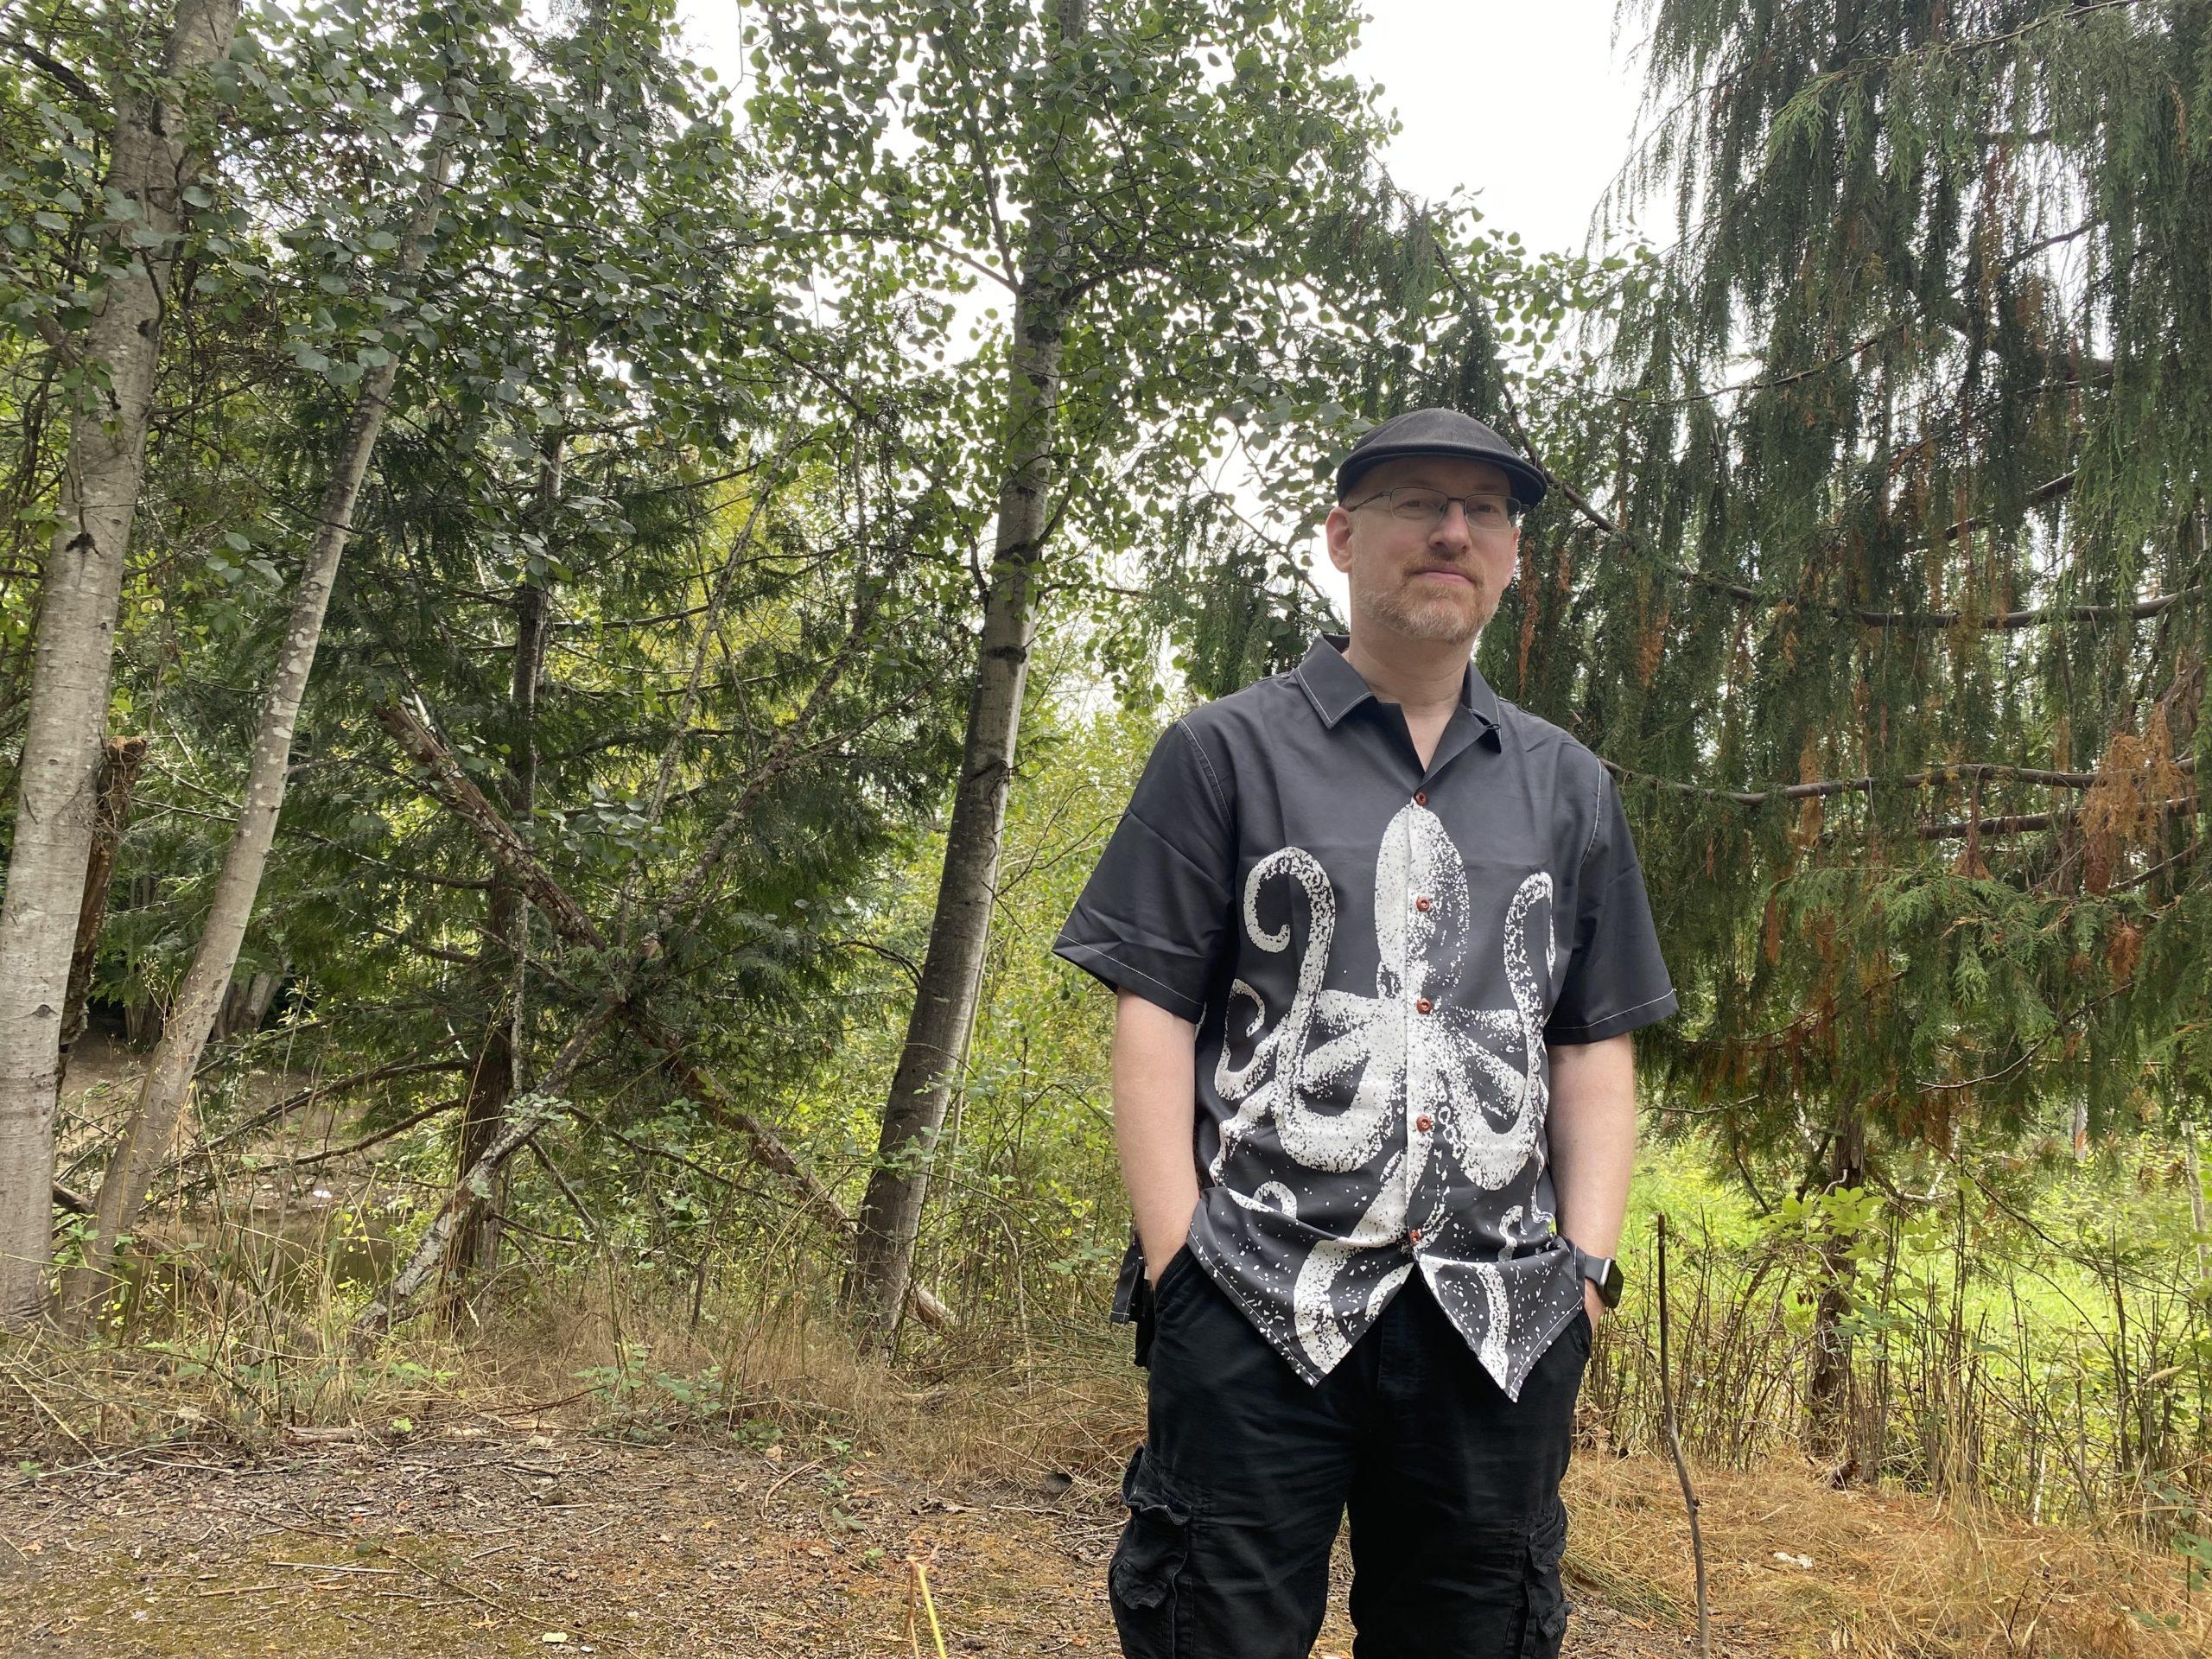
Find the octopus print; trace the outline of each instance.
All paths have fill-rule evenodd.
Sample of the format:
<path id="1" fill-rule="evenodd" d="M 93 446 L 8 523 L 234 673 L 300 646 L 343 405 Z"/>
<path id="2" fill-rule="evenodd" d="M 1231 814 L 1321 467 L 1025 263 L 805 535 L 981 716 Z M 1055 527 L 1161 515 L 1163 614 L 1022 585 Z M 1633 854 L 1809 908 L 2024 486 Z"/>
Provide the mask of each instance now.
<path id="1" fill-rule="evenodd" d="M 1437 816 L 1414 803 L 1398 811 L 1381 839 L 1375 875 L 1376 978 L 1373 994 L 1326 987 L 1338 915 L 1337 897 L 1319 861 L 1306 849 L 1287 846 L 1257 862 L 1245 881 L 1241 918 L 1252 945 L 1272 953 L 1292 948 L 1294 927 L 1262 925 L 1260 899 L 1277 887 L 1302 899 L 1307 924 L 1290 1001 L 1276 1018 L 1243 978 L 1230 988 L 1228 1025 L 1214 1082 L 1236 1114 L 1226 1121 L 1209 1173 L 1239 1205 L 1295 1217 L 1295 1196 L 1281 1180 L 1268 1180 L 1247 1195 L 1224 1179 L 1235 1149 L 1262 1125 L 1271 1126 L 1287 1159 L 1305 1168 L 1356 1179 L 1390 1146 L 1396 1148 L 1354 1199 L 1364 1206 L 1350 1232 L 1317 1243 L 1297 1268 L 1292 1309 L 1297 1341 L 1319 1371 L 1330 1369 L 1349 1347 L 1345 1315 L 1361 1324 L 1398 1287 L 1412 1264 L 1395 1268 L 1351 1307 L 1342 1306 L 1338 1279 L 1357 1253 L 1405 1237 L 1415 1196 L 1465 1185 L 1491 1192 L 1503 1188 L 1539 1157 L 1548 1103 L 1541 1032 L 1553 963 L 1551 875 L 1540 870 L 1523 878 L 1510 899 L 1500 939 L 1510 1007 L 1466 1007 L 1462 1000 L 1476 949 L 1466 866 Z M 1471 1263 L 1488 1312 L 1483 1359 L 1499 1370 L 1510 1332 L 1509 1298 L 1496 1265 Z M 1437 1159 L 1450 1160 L 1443 1184 L 1427 1178 Z M 1541 967 L 1529 953 L 1532 933 L 1543 940 Z M 1241 1065 L 1230 1055 L 1249 1042 Z"/>

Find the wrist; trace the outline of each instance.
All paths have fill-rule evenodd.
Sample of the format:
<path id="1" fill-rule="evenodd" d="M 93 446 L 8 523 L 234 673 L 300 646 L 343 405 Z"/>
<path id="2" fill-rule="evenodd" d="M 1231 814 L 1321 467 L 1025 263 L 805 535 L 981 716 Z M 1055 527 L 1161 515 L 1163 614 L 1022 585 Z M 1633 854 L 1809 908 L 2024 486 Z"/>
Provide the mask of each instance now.
<path id="1" fill-rule="evenodd" d="M 1624 1287 L 1624 1274 L 1616 1257 L 1586 1250 L 1570 1238 L 1568 1242 L 1588 1300 L 1593 1295 L 1598 1304 L 1609 1310 L 1618 1306 Z"/>

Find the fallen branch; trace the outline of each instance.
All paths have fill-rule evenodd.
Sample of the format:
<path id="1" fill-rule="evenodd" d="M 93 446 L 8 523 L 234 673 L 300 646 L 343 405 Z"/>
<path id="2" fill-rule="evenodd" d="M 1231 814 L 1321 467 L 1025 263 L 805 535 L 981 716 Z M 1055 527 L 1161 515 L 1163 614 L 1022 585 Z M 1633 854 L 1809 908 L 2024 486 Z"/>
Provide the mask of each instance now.
<path id="1" fill-rule="evenodd" d="M 1658 1267 L 1656 1289 L 1660 1335 L 1660 1392 L 1664 1409 L 1662 1425 L 1669 1452 L 1675 1467 L 1685 1504 L 1692 1546 L 1698 1619 L 1699 1654 L 1709 1659 L 1712 1652 L 1706 1567 L 1700 1520 L 1700 1500 L 1694 1487 L 1687 1461 L 1682 1452 L 1675 1412 L 1675 1393 L 1669 1366 L 1669 1326 L 1667 1287 L 1668 1224 L 1663 1212 L 1658 1218 Z"/>
<path id="2" fill-rule="evenodd" d="M 448 1112 L 461 1105 L 464 1097 L 455 1096 L 409 1115 L 392 1124 L 346 1144 L 314 1153 L 290 1157 L 255 1167 L 254 1174 L 268 1174 L 302 1169 L 348 1156 L 394 1138 L 411 1128 Z"/>
<path id="3" fill-rule="evenodd" d="M 356 1317 L 348 1337 L 356 1351 L 364 1351 L 409 1313 L 440 1267 L 451 1238 L 474 1203 L 489 1195 L 493 1181 L 507 1159 L 563 1108 L 559 1094 L 594 1039 L 613 1017 L 617 1007 L 611 999 L 601 1003 L 571 1032 L 535 1089 L 512 1103 L 503 1127 L 453 1189 L 393 1281 Z"/>

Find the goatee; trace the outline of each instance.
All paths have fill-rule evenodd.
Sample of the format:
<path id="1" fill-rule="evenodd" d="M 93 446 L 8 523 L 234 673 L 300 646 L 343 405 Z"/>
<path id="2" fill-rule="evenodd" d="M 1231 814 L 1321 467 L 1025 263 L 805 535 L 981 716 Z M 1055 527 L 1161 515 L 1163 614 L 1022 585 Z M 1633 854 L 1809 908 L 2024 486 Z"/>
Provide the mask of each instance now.
<path id="1" fill-rule="evenodd" d="M 1471 605 L 1460 594 L 1447 588 L 1424 595 L 1414 588 L 1421 576 L 1383 594 L 1355 594 L 1354 603 L 1364 620 L 1402 638 L 1429 642 L 1454 643 L 1473 639 L 1495 611 L 1478 574 L 1463 572 L 1475 588 Z"/>

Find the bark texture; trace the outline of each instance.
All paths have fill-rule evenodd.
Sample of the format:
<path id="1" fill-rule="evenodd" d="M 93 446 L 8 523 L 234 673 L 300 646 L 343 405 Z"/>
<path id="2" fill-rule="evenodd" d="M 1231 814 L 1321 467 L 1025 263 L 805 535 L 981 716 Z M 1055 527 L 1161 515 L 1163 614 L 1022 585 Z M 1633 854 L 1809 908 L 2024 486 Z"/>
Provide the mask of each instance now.
<path id="1" fill-rule="evenodd" d="M 82 337 L 56 348 L 105 373 L 106 383 L 73 421 L 60 488 L 59 525 L 43 576 L 10 861 L 0 911 L 0 1324 L 23 1324 L 41 1311 L 52 1241 L 53 1135 L 68 982 L 90 850 L 124 565 L 143 474 L 148 422 L 176 238 L 191 214 L 183 194 L 202 169 L 187 147 L 198 77 L 227 52 L 239 12 L 237 0 L 178 0 L 156 86 L 149 97 L 130 89 L 118 98 L 106 191 L 137 204 L 136 221 L 107 220 L 99 238 L 103 264 L 128 264 L 110 278 Z M 162 239 L 139 248 L 132 238 L 143 228 Z"/>
<path id="2" fill-rule="evenodd" d="M 885 1349 L 891 1344 L 906 1298 L 931 1166 L 976 1009 L 998 877 L 1007 800 L 1015 755 L 1027 666 L 1037 621 L 1034 588 L 1038 562 L 1047 535 L 1064 337 L 1069 317 L 1070 225 L 1065 205 L 1040 206 L 1026 249 L 1014 316 L 995 542 L 963 753 L 928 949 L 880 1130 L 877 1159 L 861 1205 L 854 1262 L 844 1288 L 849 1312 L 863 1336 Z M 1073 48 L 1088 28 L 1085 0 L 1061 0 L 1055 9 L 1063 48 Z"/>
<path id="3" fill-rule="evenodd" d="M 68 1051 L 86 1029 L 92 976 L 108 912 L 109 888 L 130 801 L 149 746 L 145 736 L 107 739 L 100 763 L 92 840 L 70 970 L 60 1042 L 61 1058 L 65 1076 Z"/>
<path id="4" fill-rule="evenodd" d="M 1852 1305 L 1857 1272 L 1847 1242 L 1830 1235 L 1821 1245 L 1821 1288 L 1815 1312 L 1812 1363 L 1806 1397 L 1809 1443 L 1818 1454 L 1834 1460 L 1833 1481 L 1847 1485 L 1858 1472 L 1854 1376 L 1851 1344 L 1840 1325 Z M 1819 1189 L 1824 1192 L 1863 1185 L 1866 1178 L 1864 1117 L 1855 1104 L 1840 1109 L 1827 1148 Z"/>
<path id="5" fill-rule="evenodd" d="M 169 1148 L 206 1042 L 224 1003 L 253 911 L 284 799 L 295 731 L 356 505 L 386 414 L 397 372 L 396 358 L 365 374 L 336 448 L 276 669 L 263 704 L 238 821 L 218 878 L 203 933 L 143 1078 L 136 1112 L 103 1179 L 82 1262 L 66 1276 L 61 1296 L 64 1322 L 81 1331 L 104 1291 L 119 1236 L 128 1230 Z M 410 285 L 423 267 L 448 175 L 459 120 L 447 112 L 435 128 L 412 213 L 396 260 L 399 282 Z"/>

